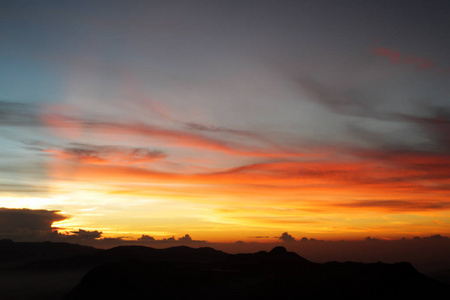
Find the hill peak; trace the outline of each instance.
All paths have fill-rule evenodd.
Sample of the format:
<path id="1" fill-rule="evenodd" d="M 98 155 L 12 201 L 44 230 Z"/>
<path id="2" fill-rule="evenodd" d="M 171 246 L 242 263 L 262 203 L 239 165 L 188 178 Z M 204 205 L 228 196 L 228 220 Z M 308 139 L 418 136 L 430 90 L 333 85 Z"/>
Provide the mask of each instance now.
<path id="1" fill-rule="evenodd" d="M 278 247 L 275 247 L 268 253 L 273 254 L 284 254 L 288 253 L 287 249 L 286 248 L 281 246 L 276 246 Z"/>

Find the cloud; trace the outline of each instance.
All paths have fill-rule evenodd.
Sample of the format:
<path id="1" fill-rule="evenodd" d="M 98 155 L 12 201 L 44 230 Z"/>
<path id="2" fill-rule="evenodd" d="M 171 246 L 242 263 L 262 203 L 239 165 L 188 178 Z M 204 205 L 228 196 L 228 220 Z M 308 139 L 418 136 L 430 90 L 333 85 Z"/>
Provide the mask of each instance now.
<path id="1" fill-rule="evenodd" d="M 104 134 L 117 134 L 121 135 L 130 134 L 145 136 L 155 139 L 159 139 L 175 145 L 209 149 L 231 153 L 244 153 L 246 152 L 231 148 L 226 142 L 198 134 L 177 130 L 164 128 L 150 124 L 123 122 L 116 122 L 104 121 L 100 119 L 95 120 L 80 118 L 76 116 L 70 116 L 66 113 L 72 112 L 68 107 L 54 106 L 49 106 L 41 107 L 31 104 L 0 101 L 0 126 L 16 126 L 45 127 L 60 135 L 70 135 L 70 130 L 79 132 L 86 131 L 98 131 Z"/>
<path id="2" fill-rule="evenodd" d="M 158 239 L 154 239 L 152 242 L 150 239 L 146 239 L 146 242 L 165 243 L 187 244 L 196 243 L 204 243 L 207 241 L 199 240 L 193 240 L 189 234 L 185 234 L 185 235 L 177 239 L 173 236 L 168 238 Z"/>
<path id="3" fill-rule="evenodd" d="M 188 233 L 179 238 L 171 237 L 167 238 L 157 239 L 145 234 L 134 240 L 127 239 L 125 240 L 121 237 L 116 238 L 108 237 L 103 237 L 103 232 L 98 230 L 87 230 L 83 229 L 73 230 L 69 232 L 59 228 L 52 227 L 54 222 L 65 220 L 70 217 L 61 214 L 56 210 L 41 210 L 10 208 L 0 208 L 0 239 L 11 239 L 17 242 L 37 242 L 42 241 L 63 242 L 84 244 L 101 247 L 110 246 L 115 246 L 124 244 L 159 245 L 171 244 L 182 245 L 186 244 L 189 245 L 207 243 L 203 240 L 195 240 Z"/>
<path id="4" fill-rule="evenodd" d="M 67 131 L 67 128 L 72 128 L 78 131 L 88 131 L 101 132 L 102 134 L 123 135 L 129 135 L 144 136 L 154 140 L 162 141 L 169 145 L 212 150 L 228 153 L 244 155 L 246 151 L 239 150 L 228 143 L 227 142 L 200 134 L 174 129 L 170 129 L 150 124 L 133 122 L 116 122 L 106 121 L 99 119 L 93 120 L 76 118 L 56 113 L 51 114 L 42 114 L 41 117 L 45 126 L 57 132 L 61 129 L 59 133 L 64 135 Z"/>
<path id="5" fill-rule="evenodd" d="M 348 116 L 354 116 L 372 119 L 380 121 L 390 121 L 395 122 L 395 126 L 415 124 L 421 127 L 425 131 L 418 133 L 425 138 L 429 138 L 437 151 L 450 153 L 450 138 L 448 132 L 450 132 L 450 109 L 442 105 L 423 104 L 415 105 L 411 104 L 411 108 L 415 108 L 422 113 L 415 115 L 402 112 L 398 112 L 378 109 L 376 99 L 368 95 L 353 89 L 344 90 L 309 79 L 305 77 L 291 76 L 293 81 L 299 86 L 300 90 L 309 96 L 302 98 L 314 102 L 335 113 Z M 367 142 L 382 145 L 399 143 L 398 139 L 384 132 L 380 133 L 376 133 L 376 127 L 370 130 L 351 124 L 347 127 L 355 137 L 364 139 Z M 410 145 L 404 144 L 398 147 L 414 147 L 418 149 L 423 148 L 423 144 Z M 390 142 L 387 138 L 391 138 Z"/>
<path id="6" fill-rule="evenodd" d="M 136 148 L 116 146 L 103 146 L 83 144 L 73 143 L 70 147 L 62 148 L 63 149 L 53 148 L 43 149 L 42 151 L 53 155 L 60 159 L 67 160 L 72 160 L 79 163 L 98 164 L 123 165 L 127 165 L 150 162 L 164 158 L 168 156 L 161 151 L 157 150 L 152 150 L 145 148 Z"/>
<path id="7" fill-rule="evenodd" d="M 17 241 L 24 240 L 36 240 L 47 239 L 52 233 L 53 228 L 52 225 L 55 222 L 67 219 L 67 216 L 62 215 L 56 210 L 42 210 L 22 209 L 0 208 L 0 236 L 3 238 L 9 238 Z"/>
<path id="8" fill-rule="evenodd" d="M 295 242 L 296 240 L 295 238 L 286 232 L 284 232 L 279 238 L 281 241 L 286 242 Z"/>
<path id="9" fill-rule="evenodd" d="M 192 238 L 189 234 L 185 234 L 185 235 L 179 238 L 175 238 L 174 236 L 168 238 L 156 239 L 154 237 L 147 235 L 143 235 L 139 238 L 136 241 L 140 244 L 150 245 L 167 244 L 167 243 L 172 244 L 178 244 L 182 245 L 186 244 L 190 245 L 191 244 L 206 243 L 206 241 L 202 240 L 198 240 L 192 239 Z M 131 242 L 128 239 L 127 243 Z"/>
<path id="10" fill-rule="evenodd" d="M 23 208 L 0 208 L 0 238 L 11 239 L 15 241 L 24 241 L 28 242 L 35 241 L 50 241 L 59 242 L 82 243 L 93 241 L 97 241 L 101 238 L 102 232 L 96 230 L 92 231 L 80 229 L 76 231 L 66 232 L 62 233 L 57 231 L 61 228 L 56 228 L 52 226 L 54 222 L 66 220 L 68 216 L 60 214 L 60 211 L 56 210 L 29 209 Z"/>
<path id="11" fill-rule="evenodd" d="M 440 234 L 435 234 L 437 235 L 434 235 L 423 237 L 424 239 L 435 240 L 449 240 L 450 238 L 445 236 L 441 236 Z"/>
<path id="12" fill-rule="evenodd" d="M 336 207 L 337 206 L 348 208 L 369 209 L 375 209 L 373 208 L 385 210 L 392 212 L 424 211 L 437 210 L 446 210 L 450 209 L 450 202 L 424 201 L 416 201 L 386 200 L 362 200 L 360 201 L 354 201 L 347 203 L 336 203 Z"/>
<path id="13" fill-rule="evenodd" d="M 379 104 L 381 99 L 377 99 L 369 94 L 360 91 L 354 88 L 344 89 L 319 82 L 309 78 L 290 75 L 291 79 L 299 88 L 302 93 L 306 93 L 307 97 L 302 98 L 320 105 L 328 110 L 341 115 L 361 117 L 379 121 L 391 121 L 390 127 L 397 126 L 402 123 L 406 125 L 413 123 L 417 124 L 427 131 L 426 137 L 432 138 L 448 151 L 450 148 L 450 139 L 448 133 L 450 129 L 450 111 L 448 107 L 442 106 L 437 106 L 429 104 L 415 105 L 411 102 L 410 107 L 420 111 L 422 115 L 414 115 L 402 112 L 381 109 Z M 351 125 L 350 130 L 357 135 L 357 137 L 370 138 L 376 137 L 376 141 L 381 142 L 385 142 L 386 137 Z M 370 134 L 370 136 L 365 137 L 364 134 Z M 377 129 L 372 125 L 373 131 Z M 381 136 L 384 140 L 379 140 Z"/>
<path id="14" fill-rule="evenodd" d="M 422 201 L 445 202 L 436 197 L 438 191 L 449 191 L 448 176 L 450 169 L 450 157 L 444 154 L 409 151 L 394 151 L 387 149 L 372 150 L 362 149 L 337 149 L 331 157 L 313 160 L 291 161 L 280 161 L 243 165 L 239 167 L 225 169 L 219 172 L 211 172 L 199 173 L 186 171 L 182 173 L 160 171 L 147 168 L 139 168 L 133 165 L 115 165 L 86 163 L 77 165 L 76 171 L 69 174 L 65 164 L 55 164 L 48 172 L 54 178 L 69 178 L 82 181 L 120 181 L 124 188 L 130 183 L 146 183 L 150 180 L 155 183 L 152 187 L 153 192 L 176 193 L 181 192 L 185 194 L 191 192 L 197 195 L 210 193 L 210 189 L 199 189 L 199 185 L 203 186 L 208 185 L 214 187 L 216 193 L 224 193 L 245 196 L 263 192 L 266 197 L 271 195 L 288 199 L 296 196 L 319 192 L 324 195 L 339 192 L 360 199 L 371 192 L 373 199 L 389 200 L 402 198 L 406 200 L 419 192 L 425 193 Z M 148 193 L 148 185 L 140 187 L 135 184 L 129 193 Z M 169 190 L 164 187 L 164 183 L 172 183 L 177 182 L 181 187 L 174 186 Z M 444 205 L 440 209 L 449 209 Z M 316 208 L 318 204 L 310 203 Z M 303 203 L 309 202 L 305 199 Z"/>
<path id="15" fill-rule="evenodd" d="M 248 138 L 253 140 L 258 141 L 271 146 L 277 148 L 281 150 L 283 148 L 269 139 L 268 139 L 261 135 L 253 132 L 228 128 L 214 126 L 201 124 L 197 123 L 184 123 L 185 127 L 191 130 L 203 132 L 208 132 L 216 134 L 225 134 L 243 137 L 248 139 Z"/>
<path id="16" fill-rule="evenodd" d="M 76 231 L 73 231 L 69 234 L 54 233 L 50 240 L 62 242 L 60 241 L 90 245 L 96 247 L 113 247 L 123 245 L 140 245 L 154 247 L 152 246 L 157 246 L 190 245 L 204 244 L 208 241 L 192 239 L 190 235 L 186 234 L 179 238 L 175 238 L 175 236 L 157 239 L 151 236 L 143 234 L 142 236 L 136 239 L 125 239 L 122 237 L 103 237 L 103 233 L 97 230 L 91 231 L 80 229 Z"/>
<path id="17" fill-rule="evenodd" d="M 402 53 L 396 50 L 384 47 L 374 47 L 378 43 L 378 39 L 376 39 L 372 46 L 371 52 L 379 56 L 384 56 L 388 57 L 392 64 L 411 64 L 415 65 L 415 70 L 419 70 L 432 69 L 436 67 L 435 63 L 427 58 L 422 56 L 416 57 L 411 56 L 413 55 Z"/>
<path id="18" fill-rule="evenodd" d="M 216 175 L 228 176 L 238 178 L 244 183 L 247 177 L 251 177 L 255 183 L 264 178 L 270 177 L 274 183 L 281 179 L 292 181 L 303 180 L 304 182 L 337 184 L 349 186 L 356 185 L 376 185 L 397 184 L 401 183 L 426 186 L 421 184 L 420 180 L 427 179 L 433 179 L 437 185 L 441 180 L 444 184 L 450 170 L 450 156 L 432 153 L 409 151 L 376 150 L 354 149 L 342 149 L 342 153 L 352 154 L 355 159 L 351 160 L 344 158 L 339 158 L 337 149 L 335 156 L 327 160 L 305 161 L 293 161 L 252 164 L 230 169 Z"/>
<path id="19" fill-rule="evenodd" d="M 0 191 L 4 193 L 7 192 L 11 192 L 23 194 L 29 194 L 44 193 L 48 191 L 48 188 L 45 186 L 35 185 L 31 184 L 13 183 L 0 183 Z"/>
<path id="20" fill-rule="evenodd" d="M 354 89 L 348 89 L 344 90 L 326 85 L 305 77 L 301 77 L 294 75 L 290 75 L 291 79 L 299 88 L 302 93 L 306 93 L 307 97 L 302 98 L 318 104 L 335 113 L 350 116 L 355 116 L 378 119 L 381 120 L 390 120 L 395 118 L 389 113 L 375 110 L 377 101 Z"/>
<path id="21" fill-rule="evenodd" d="M 238 135 L 250 136 L 254 135 L 246 131 L 232 129 L 220 127 L 212 126 L 197 123 L 187 122 L 189 123 L 184 123 L 185 127 L 188 129 L 200 131 L 212 132 L 217 133 L 230 133 Z"/>
<path id="22" fill-rule="evenodd" d="M 425 129 L 428 134 L 427 136 L 432 139 L 438 146 L 438 150 L 443 149 L 448 153 L 450 152 L 450 108 L 446 107 L 442 107 L 429 105 L 423 105 L 422 111 L 428 115 L 424 116 L 410 115 L 402 113 L 396 115 L 401 119 L 413 123 L 420 126 L 421 128 Z"/>
<path id="23" fill-rule="evenodd" d="M 51 230 L 53 222 L 60 221 L 67 219 L 67 217 L 59 214 L 59 211 L 55 210 L 42 210 L 20 209 L 0 208 L 0 227 L 2 232 L 13 232 L 19 229 L 42 230 Z"/>
<path id="24" fill-rule="evenodd" d="M 42 120 L 41 124 L 55 132 L 64 135 L 71 134 L 68 130 L 73 130 L 79 132 L 89 131 L 90 132 L 97 132 L 106 135 L 127 135 L 144 136 L 152 140 L 156 140 L 167 146 L 183 147 L 213 151 L 234 155 L 245 156 L 268 157 L 299 156 L 303 156 L 306 154 L 296 151 L 286 149 L 259 134 L 247 131 L 212 126 L 208 126 L 196 123 L 185 123 L 181 122 L 181 129 L 180 122 L 172 121 L 174 126 L 168 127 L 157 126 L 153 124 L 138 122 L 111 122 L 110 120 L 81 118 L 70 116 L 64 113 L 67 109 L 62 112 L 50 108 L 50 112 L 43 113 L 39 116 Z M 213 132 L 214 136 L 208 135 Z M 255 147 L 255 143 L 259 145 Z"/>
<path id="25" fill-rule="evenodd" d="M 126 136 L 143 136 L 159 143 L 163 146 L 176 147 L 183 147 L 225 153 L 230 155 L 262 157 L 270 157 L 303 156 L 307 154 L 298 151 L 284 148 L 259 134 L 247 131 L 204 125 L 196 123 L 181 123 L 182 128 L 178 128 L 181 122 L 172 121 L 174 126 L 169 128 L 146 123 L 140 123 L 132 121 L 114 122 L 100 118 L 95 119 L 80 117 L 72 112 L 77 110 L 73 107 L 48 105 L 40 106 L 24 103 L 0 102 L 0 126 L 14 126 L 43 127 L 48 129 L 55 135 L 67 138 L 78 138 L 85 132 L 95 132 L 103 135 Z M 83 157 L 99 164 L 102 160 L 95 156 L 97 149 L 86 149 L 75 146 L 74 149 L 65 149 L 73 155 Z M 208 134 L 213 133 L 214 137 Z"/>
<path id="26" fill-rule="evenodd" d="M 367 150 L 363 149 L 351 151 L 352 154 L 364 160 L 369 160 L 379 164 L 380 163 L 391 166 L 393 173 L 391 175 L 398 173 L 399 178 L 401 172 L 406 180 L 417 179 L 432 179 L 436 181 L 434 183 L 445 182 L 450 171 L 450 155 L 445 153 L 419 151 L 388 149 L 383 149 Z"/>
<path id="27" fill-rule="evenodd" d="M 72 231 L 70 232 L 74 234 L 74 236 L 83 240 L 91 240 L 98 239 L 102 236 L 102 232 L 100 231 L 94 230 L 96 231 L 91 231 L 80 229 L 77 231 Z"/>
<path id="28" fill-rule="evenodd" d="M 193 241 L 191 237 L 187 234 L 186 235 L 178 239 L 179 242 L 191 242 Z"/>
<path id="29" fill-rule="evenodd" d="M 155 241 L 155 238 L 151 236 L 147 235 L 142 235 L 141 237 L 137 239 L 137 241 L 144 242 L 151 242 Z"/>
<path id="30" fill-rule="evenodd" d="M 41 124 L 38 111 L 40 111 L 38 107 L 32 104 L 11 102 L 4 101 L 0 101 L 0 126 L 40 126 Z"/>
<path id="31" fill-rule="evenodd" d="M 212 138 L 207 137 L 199 134 L 195 134 L 178 130 L 168 129 L 153 125 L 138 123 L 133 124 L 129 123 L 125 123 L 121 124 L 117 123 L 95 122 L 85 123 L 90 129 L 101 129 L 112 130 L 114 134 L 132 134 L 146 136 L 154 139 L 158 139 L 177 146 L 181 146 L 193 148 L 200 148 L 231 153 L 240 153 L 239 150 L 231 148 L 226 142 Z"/>
<path id="32" fill-rule="evenodd" d="M 92 122 L 87 121 L 83 126 L 90 130 L 100 131 L 103 133 L 108 133 L 116 135 L 121 135 L 128 134 L 143 136 L 147 137 L 153 140 L 158 140 L 165 143 L 166 146 L 173 146 L 202 149 L 212 151 L 241 156 L 268 157 L 303 156 L 308 155 L 302 152 L 289 150 L 281 148 L 273 143 L 255 134 L 247 133 L 247 142 L 249 137 L 258 140 L 265 140 L 266 143 L 270 143 L 271 147 L 257 147 L 253 145 L 249 145 L 245 142 L 227 138 L 218 139 L 217 136 L 213 137 L 198 133 L 193 133 L 192 130 L 188 131 L 173 129 L 169 129 L 154 125 L 139 123 L 120 123 L 102 122 L 98 121 Z"/>

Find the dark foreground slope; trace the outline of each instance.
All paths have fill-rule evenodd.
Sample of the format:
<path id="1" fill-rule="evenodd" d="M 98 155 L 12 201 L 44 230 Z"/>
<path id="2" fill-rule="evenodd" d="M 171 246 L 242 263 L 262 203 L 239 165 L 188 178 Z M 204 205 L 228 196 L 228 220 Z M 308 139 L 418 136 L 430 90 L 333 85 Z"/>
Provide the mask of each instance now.
<path id="1" fill-rule="evenodd" d="M 103 250 L 90 247 L 66 243 L 38 242 L 14 242 L 10 240 L 0 240 L 0 299 L 17 300 L 56 300 L 60 299 L 71 290 L 93 266 L 76 266 L 72 268 L 66 266 L 56 269 L 49 266 L 54 262 L 70 260 L 76 257 L 88 257 Z"/>
<path id="2" fill-rule="evenodd" d="M 191 297 L 197 299 L 371 299 L 421 297 L 428 299 L 450 294 L 447 286 L 418 273 L 409 263 L 385 264 L 339 263 L 335 262 L 323 264 L 313 263 L 281 247 L 277 247 L 270 252 L 260 252 L 252 254 L 229 255 L 212 249 L 203 250 L 184 247 L 172 248 L 171 253 L 160 254 L 157 260 L 153 254 L 146 257 L 141 255 L 138 259 L 130 259 L 128 249 L 125 247 L 116 251 L 122 252 L 128 259 L 104 264 L 96 267 L 86 274 L 78 286 L 77 285 L 65 299 L 179 299 L 183 297 Z M 192 253 L 196 259 L 184 259 L 186 251 Z M 203 256 L 196 251 L 203 251 L 209 259 L 199 259 Z M 133 248 L 132 251 L 141 253 L 145 249 Z"/>
<path id="3" fill-rule="evenodd" d="M 64 243 L 42 242 L 13 242 L 12 240 L 4 239 L 0 241 L 0 267 L 17 266 L 30 262 L 68 258 L 78 255 L 89 255 L 102 250 L 91 247 L 76 244 Z"/>

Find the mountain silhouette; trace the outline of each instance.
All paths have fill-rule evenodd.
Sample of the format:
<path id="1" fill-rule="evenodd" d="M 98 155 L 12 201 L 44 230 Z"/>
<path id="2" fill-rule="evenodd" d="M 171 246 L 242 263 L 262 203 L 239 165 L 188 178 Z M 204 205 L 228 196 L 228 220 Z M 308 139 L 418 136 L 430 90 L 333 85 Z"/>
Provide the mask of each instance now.
<path id="1" fill-rule="evenodd" d="M 19 265 L 28 262 L 69 258 L 78 255 L 88 255 L 102 250 L 92 247 L 75 244 L 65 243 L 41 242 L 14 242 L 8 239 L 0 240 L 0 266 L 10 266 Z"/>
<path id="2" fill-rule="evenodd" d="M 411 264 L 404 262 L 389 264 L 384 263 L 330 262 L 321 264 L 312 262 L 282 247 L 275 247 L 270 252 L 262 251 L 254 253 L 230 254 L 207 247 L 195 248 L 180 246 L 163 249 L 158 249 L 142 246 L 122 246 L 104 250 L 64 243 L 15 243 L 9 240 L 1 240 L 0 245 L 1 262 L 5 265 L 0 269 L 0 295 L 6 299 L 62 299 L 66 300 L 87 299 L 176 299 L 183 297 L 201 299 L 343 299 L 420 298 L 433 299 L 449 293 L 449 286 L 434 280 L 416 271 Z M 5 268 L 10 261 L 15 263 Z M 23 263 L 17 267 L 18 261 Z"/>
<path id="3" fill-rule="evenodd" d="M 23 268 L 30 269 L 61 269 L 86 267 L 88 268 L 108 263 L 134 259 L 152 262 L 159 261 L 173 261 L 194 262 L 203 263 L 219 261 L 223 260 L 228 254 L 208 247 L 198 248 L 192 248 L 185 246 L 179 246 L 163 249 L 158 249 L 142 246 L 120 246 L 105 250 L 100 250 L 84 255 L 83 254 L 59 259 L 38 261 L 29 263 L 23 266 Z"/>
<path id="4" fill-rule="evenodd" d="M 87 273 L 80 282 L 67 296 L 66 300 L 81 299 L 118 298 L 137 299 L 179 299 L 183 297 L 191 297 L 197 299 L 367 299 L 415 297 L 419 296 L 428 298 L 449 292 L 448 286 L 433 280 L 419 273 L 408 263 L 385 264 L 381 263 L 366 264 L 349 262 L 343 263 L 334 262 L 322 264 L 313 263 L 282 247 L 277 247 L 269 252 L 263 251 L 251 254 L 228 254 L 208 248 L 193 249 L 188 247 L 144 250 L 146 249 L 121 247 L 109 250 L 109 253 L 121 253 L 125 259 L 97 266 Z M 138 258 L 129 258 L 132 252 L 138 254 Z M 201 258 L 204 253 L 206 259 Z"/>

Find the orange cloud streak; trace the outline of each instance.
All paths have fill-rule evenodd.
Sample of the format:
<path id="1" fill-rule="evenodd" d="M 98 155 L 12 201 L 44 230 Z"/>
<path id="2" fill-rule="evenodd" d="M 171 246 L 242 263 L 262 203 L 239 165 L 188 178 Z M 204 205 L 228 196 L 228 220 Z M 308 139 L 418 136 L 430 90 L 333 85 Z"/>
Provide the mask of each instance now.
<path id="1" fill-rule="evenodd" d="M 269 199 L 275 196 L 286 200 L 304 197 L 300 202 L 307 203 L 314 207 L 313 199 L 319 198 L 324 201 L 331 201 L 329 206 L 353 209 L 374 209 L 395 211 L 404 210 L 418 211 L 421 207 L 425 210 L 444 210 L 449 208 L 445 199 L 449 192 L 450 179 L 439 169 L 428 166 L 417 167 L 417 162 L 441 161 L 447 158 L 425 158 L 421 153 L 418 160 L 413 160 L 412 153 L 410 158 L 391 158 L 383 164 L 376 160 L 331 162 L 327 161 L 293 162 L 280 162 L 256 164 L 226 170 L 222 172 L 197 174 L 199 173 L 184 174 L 165 172 L 130 166 L 95 164 L 82 160 L 77 163 L 75 170 L 69 167 L 73 164 L 64 160 L 55 164 L 51 170 L 54 177 L 80 181 L 106 182 L 124 185 L 137 183 L 152 184 L 152 189 L 158 190 L 158 185 L 171 184 L 171 189 L 185 191 L 186 195 L 191 191 L 197 194 L 208 194 L 208 198 L 220 195 L 235 198 L 244 197 L 248 199 Z M 411 162 L 408 166 L 400 166 L 392 162 Z M 422 203 L 422 201 L 432 200 L 431 204 Z M 145 192 L 145 187 L 140 187 L 141 191 Z M 372 199 L 366 201 L 361 199 Z"/>
<path id="2" fill-rule="evenodd" d="M 100 133 L 104 135 L 137 136 L 144 136 L 152 140 L 160 142 L 164 146 L 174 146 L 186 148 L 203 149 L 215 152 L 220 152 L 234 155 L 258 157 L 297 157 L 312 156 L 317 154 L 301 152 L 284 148 L 257 134 L 248 132 L 242 132 L 235 130 L 227 130 L 218 128 L 198 129 L 200 125 L 193 126 L 191 123 L 190 126 L 183 125 L 189 130 L 169 129 L 154 125 L 138 123 L 121 123 L 117 122 L 84 120 L 74 117 L 70 117 L 60 113 L 60 108 L 56 107 L 51 110 L 57 109 L 55 113 L 48 113 L 41 115 L 44 125 L 54 133 L 58 135 L 71 138 L 79 136 L 83 133 Z M 225 136 L 231 133 L 233 135 L 246 137 L 248 141 L 265 144 L 269 147 L 260 147 L 246 145 L 232 141 L 227 140 Z M 222 135 L 221 139 L 208 136 L 198 132 L 213 133 L 217 136 Z M 64 107 L 64 112 L 68 109 Z"/>

